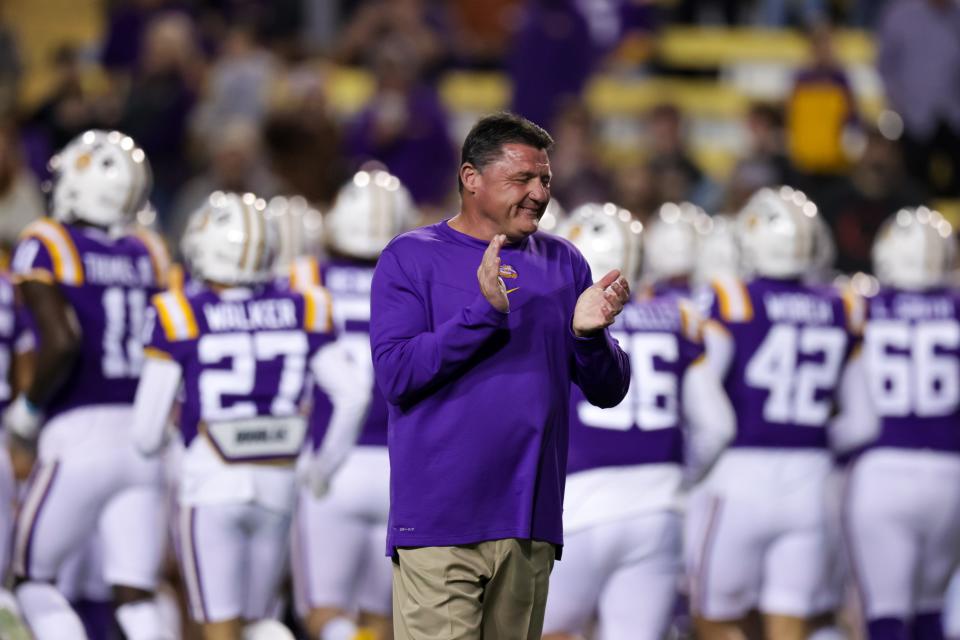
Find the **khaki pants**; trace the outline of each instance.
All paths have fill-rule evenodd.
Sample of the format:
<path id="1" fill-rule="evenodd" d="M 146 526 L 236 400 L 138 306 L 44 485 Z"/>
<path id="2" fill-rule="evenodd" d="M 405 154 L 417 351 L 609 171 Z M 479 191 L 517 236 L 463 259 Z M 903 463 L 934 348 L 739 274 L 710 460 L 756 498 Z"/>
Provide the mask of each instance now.
<path id="1" fill-rule="evenodd" d="M 503 539 L 462 546 L 406 548 L 398 549 L 393 566 L 393 603 L 395 640 L 540 640 L 550 574 L 554 561 L 554 546 L 545 542 L 515 539 Z"/>

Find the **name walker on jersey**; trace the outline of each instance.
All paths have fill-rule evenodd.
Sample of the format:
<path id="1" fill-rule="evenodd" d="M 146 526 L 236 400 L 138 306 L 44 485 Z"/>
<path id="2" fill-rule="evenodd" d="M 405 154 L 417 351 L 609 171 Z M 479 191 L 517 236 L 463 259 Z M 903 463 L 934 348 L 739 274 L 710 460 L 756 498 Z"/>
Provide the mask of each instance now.
<path id="1" fill-rule="evenodd" d="M 295 302 L 289 299 L 267 299 L 269 300 L 227 301 L 205 304 L 203 308 L 204 316 L 211 331 L 217 332 L 226 331 L 242 331 L 271 330 L 297 328 L 298 324 Z"/>

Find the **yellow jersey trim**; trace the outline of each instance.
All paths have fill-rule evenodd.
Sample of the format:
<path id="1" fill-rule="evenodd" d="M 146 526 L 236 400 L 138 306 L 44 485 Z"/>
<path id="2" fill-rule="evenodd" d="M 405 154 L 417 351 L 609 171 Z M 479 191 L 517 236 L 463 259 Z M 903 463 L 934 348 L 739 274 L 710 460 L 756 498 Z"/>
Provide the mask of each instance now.
<path id="1" fill-rule="evenodd" d="M 32 237 L 41 241 L 49 253 L 53 264 L 53 273 L 57 282 L 73 286 L 81 286 L 84 281 L 83 269 L 78 252 L 72 239 L 64 227 L 58 222 L 51 219 L 42 219 L 32 223 L 24 230 L 22 237 Z"/>

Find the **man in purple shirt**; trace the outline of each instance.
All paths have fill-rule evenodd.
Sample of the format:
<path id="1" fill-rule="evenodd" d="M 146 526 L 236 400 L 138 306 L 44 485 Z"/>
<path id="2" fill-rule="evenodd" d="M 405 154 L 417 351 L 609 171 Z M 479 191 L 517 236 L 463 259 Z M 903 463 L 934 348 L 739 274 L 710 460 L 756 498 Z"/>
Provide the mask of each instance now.
<path id="1" fill-rule="evenodd" d="M 394 627 L 397 640 L 443 637 L 540 638 L 550 570 L 562 543 L 561 513 L 565 475 L 571 380 L 595 406 L 616 406 L 626 395 L 631 370 L 626 356 L 606 330 L 629 298 L 629 286 L 615 269 L 594 285 L 584 257 L 565 240 L 536 231 L 550 197 L 549 134 L 523 118 L 503 112 L 480 119 L 465 139 L 459 173 L 462 208 L 454 218 L 398 236 L 382 253 L 373 278 L 370 334 L 376 380 L 389 405 L 388 441 L 391 469 L 391 508 L 387 546 L 394 560 Z"/>

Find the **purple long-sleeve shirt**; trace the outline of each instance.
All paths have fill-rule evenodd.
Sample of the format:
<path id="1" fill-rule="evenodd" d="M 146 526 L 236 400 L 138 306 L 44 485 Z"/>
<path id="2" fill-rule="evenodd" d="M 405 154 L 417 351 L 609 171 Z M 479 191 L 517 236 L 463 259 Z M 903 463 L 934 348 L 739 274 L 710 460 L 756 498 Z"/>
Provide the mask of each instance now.
<path id="1" fill-rule="evenodd" d="M 570 327 L 578 295 L 592 284 L 589 267 L 576 249 L 559 237 L 538 233 L 501 251 L 501 273 L 510 294 L 510 314 L 499 313 L 480 293 L 476 273 L 487 243 L 456 231 L 445 221 L 398 236 L 386 249 L 378 262 L 372 285 L 371 341 L 376 379 L 389 404 L 388 443 L 391 467 L 391 507 L 387 547 L 459 545 L 512 537 L 562 544 L 561 516 L 566 467 L 571 380 L 579 385 L 589 401 L 599 406 L 615 406 L 625 397 L 631 379 L 628 358 L 606 331 L 589 338 L 575 338 Z"/>

